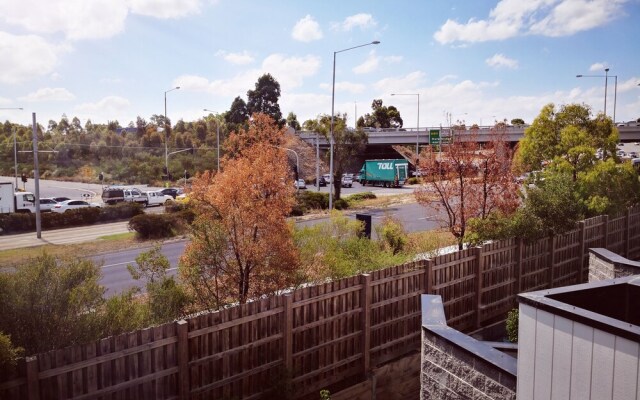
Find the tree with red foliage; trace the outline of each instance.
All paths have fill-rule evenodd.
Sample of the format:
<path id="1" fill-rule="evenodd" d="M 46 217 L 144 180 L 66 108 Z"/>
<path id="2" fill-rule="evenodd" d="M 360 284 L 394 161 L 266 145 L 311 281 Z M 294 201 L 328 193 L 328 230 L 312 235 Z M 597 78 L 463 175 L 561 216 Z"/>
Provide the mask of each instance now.
<path id="1" fill-rule="evenodd" d="M 484 218 L 497 211 L 507 214 L 514 213 L 519 203 L 518 186 L 511 171 L 512 152 L 504 139 L 504 130 L 497 127 L 493 129 L 491 141 L 482 149 L 477 141 L 477 134 L 475 130 L 468 131 L 458 130 L 454 132 L 451 143 L 442 146 L 442 151 L 435 151 L 432 146 L 421 152 L 419 164 L 425 183 L 414 192 L 417 200 L 422 206 L 434 206 L 443 215 L 442 222 L 457 240 L 459 249 L 463 248 L 464 239 L 469 220 L 473 218 Z"/>

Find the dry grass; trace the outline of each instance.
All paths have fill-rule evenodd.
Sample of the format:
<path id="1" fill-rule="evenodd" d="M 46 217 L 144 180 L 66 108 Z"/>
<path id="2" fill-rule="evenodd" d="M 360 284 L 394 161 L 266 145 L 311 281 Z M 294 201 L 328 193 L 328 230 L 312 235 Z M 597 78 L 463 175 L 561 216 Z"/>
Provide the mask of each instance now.
<path id="1" fill-rule="evenodd" d="M 147 246 L 148 242 L 135 239 L 135 233 L 130 232 L 120 234 L 101 237 L 97 241 L 70 245 L 48 245 L 0 251 L 0 264 L 4 267 L 12 267 L 41 255 L 44 252 L 56 256 L 64 256 L 71 255 L 83 257 L 103 253 L 139 247 Z"/>

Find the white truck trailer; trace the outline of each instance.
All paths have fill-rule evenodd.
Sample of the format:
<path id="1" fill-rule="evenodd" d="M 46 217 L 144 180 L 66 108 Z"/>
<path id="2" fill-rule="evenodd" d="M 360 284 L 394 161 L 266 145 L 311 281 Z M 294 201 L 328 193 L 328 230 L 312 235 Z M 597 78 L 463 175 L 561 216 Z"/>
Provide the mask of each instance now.
<path id="1" fill-rule="evenodd" d="M 7 213 L 20 212 L 35 213 L 36 209 L 36 201 L 35 197 L 32 193 L 16 191 L 13 182 L 0 182 L 0 213 Z"/>

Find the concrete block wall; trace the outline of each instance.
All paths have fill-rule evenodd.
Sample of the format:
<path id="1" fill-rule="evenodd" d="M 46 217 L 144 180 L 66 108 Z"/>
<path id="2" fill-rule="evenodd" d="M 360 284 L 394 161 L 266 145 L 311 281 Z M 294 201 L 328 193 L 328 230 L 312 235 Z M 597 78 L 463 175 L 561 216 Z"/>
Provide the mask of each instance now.
<path id="1" fill-rule="evenodd" d="M 488 345 L 447 326 L 443 309 L 437 310 L 442 306 L 440 296 L 423 295 L 422 357 L 421 362 L 421 387 L 420 400 L 441 399 L 447 400 L 468 399 L 478 400 L 503 399 L 510 400 L 516 398 L 516 359 L 497 350 Z"/>
<path id="2" fill-rule="evenodd" d="M 602 280 L 618 278 L 640 274 L 640 262 L 629 260 L 606 249 L 602 248 L 591 248 L 589 251 L 589 272 L 588 281 L 593 282 Z"/>

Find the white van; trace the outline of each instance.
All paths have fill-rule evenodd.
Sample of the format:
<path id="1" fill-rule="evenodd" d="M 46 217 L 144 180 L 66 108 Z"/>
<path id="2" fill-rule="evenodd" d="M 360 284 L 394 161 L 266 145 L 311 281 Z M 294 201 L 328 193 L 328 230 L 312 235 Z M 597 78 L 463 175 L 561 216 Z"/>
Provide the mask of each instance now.
<path id="1" fill-rule="evenodd" d="M 161 205 L 165 204 L 169 201 L 173 201 L 174 200 L 172 196 L 163 194 L 161 191 L 147 191 L 146 193 L 148 201 L 148 206 Z"/>

